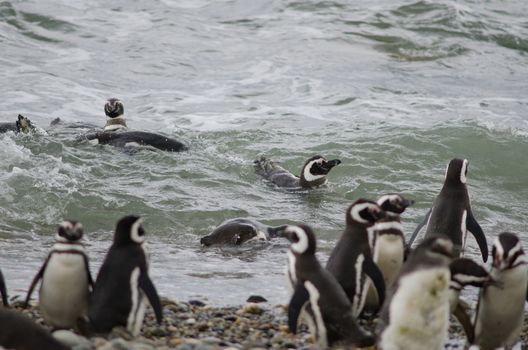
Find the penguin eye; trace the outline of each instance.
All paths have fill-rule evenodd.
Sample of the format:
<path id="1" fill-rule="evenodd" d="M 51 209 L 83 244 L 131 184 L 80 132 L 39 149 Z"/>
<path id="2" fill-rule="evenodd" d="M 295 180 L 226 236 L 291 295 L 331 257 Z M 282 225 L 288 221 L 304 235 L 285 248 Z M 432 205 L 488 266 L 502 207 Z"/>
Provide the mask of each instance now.
<path id="1" fill-rule="evenodd" d="M 143 236 L 145 235 L 145 231 L 141 225 L 138 229 L 138 234 L 139 236 Z"/>

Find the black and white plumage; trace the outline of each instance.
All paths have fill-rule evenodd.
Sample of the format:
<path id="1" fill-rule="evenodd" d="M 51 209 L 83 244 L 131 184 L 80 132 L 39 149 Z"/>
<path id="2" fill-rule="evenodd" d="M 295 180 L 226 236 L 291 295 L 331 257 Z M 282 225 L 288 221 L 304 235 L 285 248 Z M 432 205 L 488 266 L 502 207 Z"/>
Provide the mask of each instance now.
<path id="1" fill-rule="evenodd" d="M 14 122 L 8 122 L 0 123 L 0 133 L 9 132 L 7 131 L 12 131 L 16 133 L 27 133 L 35 130 L 35 128 L 29 119 L 19 114 L 16 121 Z"/>
<path id="2" fill-rule="evenodd" d="M 35 350 L 69 350 L 70 348 L 57 340 L 43 327 L 33 321 L 28 317 L 22 313 L 11 310 L 0 308 L 0 349 Z"/>
<path id="3" fill-rule="evenodd" d="M 8 300 L 7 290 L 5 282 L 4 277 L 1 270 L 0 271 L 0 295 L 2 302 L 2 304 L 6 307 L 9 305 Z"/>
<path id="4" fill-rule="evenodd" d="M 523 250 L 521 242 L 516 234 L 504 232 L 500 234 L 494 242 L 492 249 L 493 262 L 490 274 L 496 283 L 485 286 L 481 291 L 477 308 L 475 320 L 475 339 L 471 342 L 477 345 L 483 350 L 494 349 L 502 347 L 511 348 L 519 339 L 523 322 L 524 305 L 527 298 L 528 274 L 528 260 Z"/>
<path id="5" fill-rule="evenodd" d="M 311 188 L 323 185 L 327 183 L 327 176 L 332 168 L 341 163 L 340 159 L 326 160 L 323 156 L 317 155 L 307 160 L 303 166 L 299 177 L 294 175 L 274 162 L 264 157 L 264 156 L 254 161 L 255 172 L 279 187 L 290 188 Z"/>
<path id="6" fill-rule="evenodd" d="M 434 201 L 432 207 L 428 212 L 423 220 L 417 227 L 408 243 L 410 247 L 422 227 L 427 225 L 425 236 L 433 234 L 447 234 L 454 244 L 459 256 L 463 251 L 465 246 L 468 231 L 472 233 L 476 240 L 481 251 L 483 261 L 486 262 L 488 257 L 488 250 L 486 238 L 480 226 L 474 217 L 471 208 L 466 182 L 468 163 L 467 159 L 459 159 L 455 158 L 450 161 L 447 167 L 444 184 L 440 192 Z"/>
<path id="7" fill-rule="evenodd" d="M 200 243 L 205 246 L 218 245 L 240 245 L 249 241 L 254 240 L 268 241 L 273 238 L 280 237 L 286 225 L 279 226 L 275 227 L 266 225 L 256 220 L 245 218 L 236 218 L 227 220 L 214 229 L 210 234 L 201 238 Z"/>
<path id="8" fill-rule="evenodd" d="M 127 128 L 126 120 L 124 116 L 124 108 L 123 104 L 119 99 L 115 98 L 109 98 L 105 104 L 104 109 L 105 113 L 108 118 L 105 126 L 104 127 L 104 131 L 111 131 L 122 130 Z"/>
<path id="9" fill-rule="evenodd" d="M 142 246 L 145 239 L 145 234 L 140 217 L 131 215 L 120 219 L 117 224 L 113 242 L 99 271 L 92 294 L 88 314 L 90 325 L 94 332 L 109 332 L 114 326 L 123 326 L 135 336 L 139 334 L 143 321 L 146 304 L 144 299 L 148 300 L 154 311 L 158 324 L 162 319 L 162 311 L 159 296 L 148 274 L 146 255 Z"/>
<path id="10" fill-rule="evenodd" d="M 447 236 L 431 235 L 424 240 L 410 255 L 401 270 L 395 282 L 389 290 L 380 316 L 378 348 L 382 350 L 443 350 L 447 338 L 450 312 L 449 297 L 450 270 L 449 265 L 454 256 L 453 243 Z"/>
<path id="11" fill-rule="evenodd" d="M 163 151 L 178 152 L 188 150 L 187 146 L 181 142 L 163 135 L 149 132 L 137 131 L 133 131 L 111 132 L 103 131 L 101 132 L 88 133 L 78 138 L 80 140 L 87 140 L 91 143 L 109 145 L 117 147 L 152 147 Z"/>
<path id="12" fill-rule="evenodd" d="M 362 330 L 353 314 L 350 301 L 332 274 L 322 268 L 315 256 L 316 244 L 315 236 L 311 228 L 305 225 L 287 226 L 284 232 L 285 237 L 291 241 L 289 260 L 289 268 L 296 282 L 295 291 L 290 302 L 288 312 L 288 319 L 290 330 L 296 334 L 298 320 L 302 311 L 309 308 L 309 312 L 305 313 L 310 325 L 310 329 L 321 349 L 336 345 L 354 345 L 358 347 L 372 346 L 375 342 L 375 338 Z"/>
<path id="13" fill-rule="evenodd" d="M 332 273 L 343 288 L 352 304 L 354 316 L 359 316 L 364 307 L 369 286 L 372 280 L 381 305 L 385 296 L 385 285 L 382 272 L 373 260 L 372 251 L 374 246 L 375 230 L 374 226 L 377 221 L 385 217 L 386 213 L 374 202 L 363 199 L 358 199 L 347 209 L 346 218 L 346 228 L 333 250 L 325 268 Z"/>
<path id="14" fill-rule="evenodd" d="M 399 214 L 403 213 L 406 208 L 415 202 L 405 198 L 399 194 L 387 194 L 380 197 L 377 202 L 381 209 L 387 213 L 386 217 L 378 221 L 374 227 L 374 243 L 372 253 L 374 261 L 381 271 L 383 275 L 384 283 L 387 288 L 392 284 L 403 264 L 405 256 L 405 238 Z M 369 287 L 365 307 L 365 311 L 377 311 L 381 306 L 376 291 L 372 283 Z"/>
<path id="15" fill-rule="evenodd" d="M 56 240 L 46 260 L 34 278 L 28 291 L 24 306 L 27 307 L 32 293 L 38 282 L 42 280 L 39 292 L 39 309 L 45 321 L 54 328 L 76 328 L 77 320 L 84 315 L 87 311 L 90 288 L 94 285 L 90 272 L 88 259 L 81 241 L 83 234 L 82 224 L 72 220 L 65 220 L 58 228 Z"/>

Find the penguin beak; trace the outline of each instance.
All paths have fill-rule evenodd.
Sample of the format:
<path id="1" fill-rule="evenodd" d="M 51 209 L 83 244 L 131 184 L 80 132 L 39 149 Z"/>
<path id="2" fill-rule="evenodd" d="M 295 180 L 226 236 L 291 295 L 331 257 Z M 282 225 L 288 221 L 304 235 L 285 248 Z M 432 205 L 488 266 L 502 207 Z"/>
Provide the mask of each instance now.
<path id="1" fill-rule="evenodd" d="M 413 200 L 404 199 L 402 202 L 402 207 L 405 208 L 406 208 L 413 205 L 416 202 Z"/>
<path id="2" fill-rule="evenodd" d="M 268 232 L 271 238 L 279 237 L 284 238 L 288 238 L 285 233 L 285 230 L 288 225 L 283 225 L 273 229 L 269 229 Z"/>
<path id="3" fill-rule="evenodd" d="M 340 164 L 342 162 L 338 159 L 334 159 L 329 161 L 328 161 L 322 164 L 321 167 L 328 172 L 335 166 Z"/>
<path id="4" fill-rule="evenodd" d="M 377 211 L 372 211 L 372 215 L 376 222 L 387 217 L 387 213 L 385 211 L 381 210 L 375 210 Z"/>

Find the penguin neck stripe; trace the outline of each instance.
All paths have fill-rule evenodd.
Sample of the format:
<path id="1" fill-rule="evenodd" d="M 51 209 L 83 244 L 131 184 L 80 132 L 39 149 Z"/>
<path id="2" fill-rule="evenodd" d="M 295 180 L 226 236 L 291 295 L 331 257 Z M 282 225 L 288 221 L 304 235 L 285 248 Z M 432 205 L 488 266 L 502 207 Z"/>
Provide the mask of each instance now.
<path id="1" fill-rule="evenodd" d="M 142 219 L 141 218 L 137 220 L 132 224 L 130 235 L 131 239 L 136 243 L 140 244 L 144 242 L 145 238 L 145 236 L 140 236 L 139 233 L 139 229 L 142 223 Z"/>
<path id="2" fill-rule="evenodd" d="M 461 169 L 460 178 L 460 182 L 464 184 L 466 184 L 467 179 L 466 176 L 466 171 L 468 163 L 467 159 L 464 159 L 463 164 Z"/>
<path id="3" fill-rule="evenodd" d="M 300 228 L 301 227 L 293 226 L 288 226 L 285 231 L 291 231 L 295 232 L 299 240 L 296 242 L 291 244 L 291 250 L 299 254 L 301 254 L 305 252 L 308 248 L 309 243 L 308 241 L 308 237 L 305 231 Z"/>
<path id="4" fill-rule="evenodd" d="M 320 160 L 314 160 L 310 162 L 304 167 L 303 174 L 304 179 L 308 182 L 312 182 L 320 179 L 325 177 L 327 175 L 315 175 L 310 172 L 310 170 L 313 164 L 317 163 Z"/>
<path id="5" fill-rule="evenodd" d="M 83 253 L 84 255 L 85 250 L 83 246 L 77 243 L 55 243 L 52 248 L 52 251 L 59 252 L 70 252 Z"/>
<path id="6" fill-rule="evenodd" d="M 370 223 L 369 222 L 369 221 L 365 219 L 363 219 L 359 213 L 363 210 L 373 206 L 373 204 L 371 203 L 362 203 L 352 206 L 352 207 L 350 211 L 350 215 L 354 221 L 366 224 Z"/>
<path id="7" fill-rule="evenodd" d="M 393 200 L 397 200 L 399 199 L 399 195 L 395 194 L 387 194 L 389 195 L 384 195 L 379 198 L 376 203 L 380 206 L 381 206 L 384 202 Z"/>
<path id="8" fill-rule="evenodd" d="M 402 224 L 396 221 L 391 221 L 387 222 L 384 222 L 376 223 L 375 228 L 378 232 L 379 231 L 391 230 L 391 229 L 403 232 L 403 228 Z"/>

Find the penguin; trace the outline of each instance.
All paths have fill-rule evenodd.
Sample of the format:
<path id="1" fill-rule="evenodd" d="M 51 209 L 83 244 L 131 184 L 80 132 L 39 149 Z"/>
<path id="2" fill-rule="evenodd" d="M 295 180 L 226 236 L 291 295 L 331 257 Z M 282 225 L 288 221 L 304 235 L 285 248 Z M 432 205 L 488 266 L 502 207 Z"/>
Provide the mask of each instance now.
<path id="1" fill-rule="evenodd" d="M 492 254 L 493 260 L 490 274 L 497 283 L 485 286 L 480 292 L 474 324 L 475 339 L 469 341 L 479 346 L 481 350 L 495 349 L 502 347 L 511 348 L 519 339 L 522 326 L 525 301 L 527 297 L 528 273 L 528 261 L 518 236 L 512 233 L 506 232 L 500 234 L 495 240 L 492 247 Z"/>
<path id="2" fill-rule="evenodd" d="M 100 333 L 110 332 L 114 326 L 123 326 L 134 336 L 138 335 L 142 326 L 147 298 L 154 311 L 158 325 L 162 320 L 162 310 L 160 301 L 157 291 L 148 274 L 146 255 L 142 245 L 145 240 L 145 232 L 142 225 L 142 219 L 138 216 L 131 215 L 124 217 L 118 221 L 115 231 L 113 243 L 109 250 L 99 271 L 92 294 L 88 311 L 89 326 L 91 330 Z"/>
<path id="3" fill-rule="evenodd" d="M 340 159 L 328 160 L 319 155 L 315 155 L 306 161 L 302 168 L 300 178 L 294 175 L 272 161 L 262 156 L 261 158 L 254 161 L 254 166 L 256 173 L 260 175 L 279 187 L 296 189 L 303 188 L 312 188 L 323 185 L 327 183 L 327 175 L 333 167 L 341 163 Z"/>
<path id="4" fill-rule="evenodd" d="M 29 119 L 19 114 L 16 121 L 14 123 L 10 122 L 8 122 L 0 123 L 0 133 L 4 133 L 7 132 L 12 131 L 16 133 L 27 133 L 31 132 L 35 130 L 35 126 L 33 125 Z"/>
<path id="5" fill-rule="evenodd" d="M 405 198 L 399 194 L 388 194 L 380 197 L 377 201 L 380 208 L 386 212 L 386 218 L 379 220 L 374 227 L 374 247 L 372 253 L 374 261 L 381 271 L 383 275 L 384 282 L 386 287 L 391 285 L 403 264 L 405 256 L 405 239 L 401 223 L 399 214 L 403 213 L 406 208 L 415 202 Z M 374 286 L 370 283 L 365 304 L 365 311 L 369 311 L 373 312 L 381 307 Z"/>
<path id="6" fill-rule="evenodd" d="M 451 277 L 449 288 L 449 295 L 450 313 L 454 315 L 463 327 L 468 339 L 473 339 L 474 335 L 473 325 L 470 318 L 467 314 L 465 307 L 460 300 L 460 294 L 463 288 L 467 286 L 472 286 L 480 288 L 495 282 L 491 277 L 487 270 L 483 266 L 472 260 L 467 258 L 457 258 L 452 261 L 449 266 Z"/>
<path id="7" fill-rule="evenodd" d="M 445 235 L 430 235 L 411 253 L 389 291 L 380 315 L 378 349 L 385 350 L 443 350 L 448 333 L 450 309 L 449 303 L 450 263 L 454 257 L 453 242 Z"/>
<path id="8" fill-rule="evenodd" d="M 8 307 L 9 306 L 8 299 L 7 291 L 5 281 L 1 269 L 0 272 L 0 295 L 2 300 L 2 304 L 6 307 Z"/>
<path id="9" fill-rule="evenodd" d="M 113 131 L 111 132 L 103 131 L 101 132 L 94 132 L 85 134 L 76 139 L 79 141 L 87 140 L 95 144 L 105 144 L 123 148 L 133 146 L 141 146 L 152 147 L 164 151 L 175 152 L 179 152 L 188 150 L 188 147 L 179 141 L 165 136 L 153 133 L 140 131 L 127 131 L 117 132 Z"/>
<path id="10" fill-rule="evenodd" d="M 315 235 L 310 227 L 301 224 L 297 226 L 287 226 L 284 231 L 284 235 L 291 243 L 289 251 L 294 258 L 289 264 L 293 269 L 297 280 L 296 287 L 288 308 L 288 324 L 291 331 L 296 334 L 298 320 L 303 309 L 310 308 L 310 312 L 305 313 L 310 319 L 310 329 L 316 341 L 321 349 L 336 345 L 353 345 L 359 347 L 374 346 L 375 338 L 361 329 L 352 311 L 352 306 L 347 296 L 333 275 L 323 268 L 319 263 L 315 255 L 316 245 Z"/>
<path id="11" fill-rule="evenodd" d="M 122 103 L 119 99 L 115 98 L 109 98 L 105 104 L 104 109 L 105 113 L 108 118 L 105 125 L 103 129 L 105 131 L 110 131 L 123 130 L 127 129 L 126 120 L 124 116 L 124 107 Z"/>
<path id="12" fill-rule="evenodd" d="M 34 322 L 28 317 L 22 313 L 7 309 L 0 308 L 0 349 L 35 350 L 69 350 L 70 348 L 57 340 L 42 326 Z"/>
<path id="13" fill-rule="evenodd" d="M 488 258 L 488 250 L 486 238 L 480 226 L 474 217 L 471 209 L 469 196 L 466 184 L 468 165 L 468 160 L 455 158 L 450 161 L 447 167 L 444 184 L 440 192 L 434 201 L 432 207 L 428 212 L 423 220 L 414 231 L 408 245 L 410 247 L 422 227 L 427 225 L 425 236 L 437 233 L 447 234 L 456 247 L 458 257 L 463 251 L 466 243 L 467 231 L 471 232 L 477 241 L 484 263 Z"/>
<path id="14" fill-rule="evenodd" d="M 28 291 L 24 306 L 27 307 L 33 291 L 38 282 L 42 279 L 39 295 L 39 308 L 43 318 L 49 325 L 56 329 L 76 328 L 78 319 L 86 314 L 90 290 L 94 286 L 90 271 L 88 259 L 81 241 L 83 234 L 83 228 L 81 223 L 73 220 L 66 220 L 59 225 L 55 243 L 42 266 L 34 278 Z"/>
<path id="15" fill-rule="evenodd" d="M 374 243 L 374 226 L 377 221 L 385 217 L 386 213 L 374 202 L 363 199 L 357 199 L 348 209 L 346 215 L 346 227 L 340 239 L 334 248 L 329 258 L 326 266 L 327 270 L 335 276 L 352 303 L 354 316 L 358 317 L 362 311 L 364 307 L 369 286 L 372 280 L 381 306 L 385 295 L 385 286 L 383 274 L 373 260 L 372 252 Z"/>
<path id="16" fill-rule="evenodd" d="M 249 241 L 255 240 L 268 241 L 273 238 L 280 237 L 286 225 L 274 227 L 266 225 L 250 218 L 236 218 L 227 220 L 222 223 L 209 234 L 200 239 L 200 243 L 205 246 L 218 245 L 240 245 Z"/>

